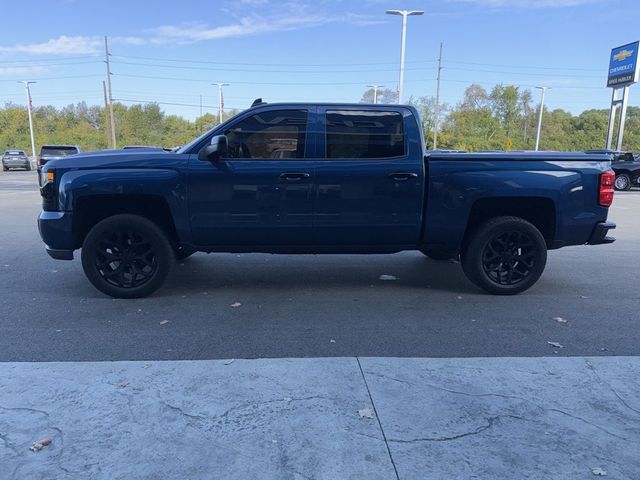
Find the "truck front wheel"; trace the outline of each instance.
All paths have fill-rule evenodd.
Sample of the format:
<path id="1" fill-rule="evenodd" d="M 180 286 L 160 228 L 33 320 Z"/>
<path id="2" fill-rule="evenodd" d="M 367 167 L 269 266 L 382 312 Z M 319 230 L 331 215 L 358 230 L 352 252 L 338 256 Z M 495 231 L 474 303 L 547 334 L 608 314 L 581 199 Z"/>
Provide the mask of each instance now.
<path id="1" fill-rule="evenodd" d="M 545 268 L 547 256 L 546 242 L 539 230 L 531 223 L 519 217 L 504 216 L 491 219 L 479 226 L 471 235 L 467 242 L 461 257 L 462 268 L 469 280 L 479 287 L 492 294 L 509 295 L 520 293 L 528 289 L 538 280 Z"/>
<path id="2" fill-rule="evenodd" d="M 173 265 L 174 259 L 174 252 L 166 235 L 155 223 L 141 216 L 128 214 L 121 214 L 109 217 L 97 223 L 87 234 L 82 247 L 81 258 L 84 271 L 88 279 L 99 291 L 116 298 L 137 298 L 149 295 L 161 286 Z"/>

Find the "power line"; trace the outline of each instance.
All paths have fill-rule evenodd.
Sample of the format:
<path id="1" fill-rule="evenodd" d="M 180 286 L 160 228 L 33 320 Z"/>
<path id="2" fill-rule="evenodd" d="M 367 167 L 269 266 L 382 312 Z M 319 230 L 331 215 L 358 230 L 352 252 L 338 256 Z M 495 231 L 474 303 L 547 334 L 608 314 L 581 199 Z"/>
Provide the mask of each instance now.
<path id="1" fill-rule="evenodd" d="M 579 78 L 603 78 L 603 75 L 573 75 L 569 74 L 555 73 L 551 75 L 547 73 L 527 72 L 504 71 L 498 70 L 473 69 L 457 67 L 443 67 L 448 70 L 465 71 L 488 73 L 510 74 L 515 75 L 537 76 L 554 77 Z"/>
<path id="2" fill-rule="evenodd" d="M 63 60 L 73 60 L 91 58 L 98 58 L 98 55 L 83 55 L 85 56 L 62 57 L 51 58 L 51 57 L 46 58 L 34 59 L 17 59 L 2 61 L 0 61 L 0 64 L 9 63 L 16 63 L 51 62 Z"/>
<path id="3" fill-rule="evenodd" d="M 501 67 L 514 68 L 524 68 L 546 70 L 563 71 L 561 70 L 584 71 L 596 71 L 600 72 L 602 69 L 579 67 L 570 67 L 562 66 L 558 67 L 546 66 L 522 65 L 502 64 L 483 63 L 473 62 L 468 62 L 452 60 L 448 60 L 448 63 L 468 65 L 489 66 Z"/>
<path id="4" fill-rule="evenodd" d="M 278 67 L 283 66 L 292 67 L 290 66 L 311 67 L 340 66 L 362 66 L 385 65 L 396 65 L 397 62 L 384 62 L 362 63 L 327 63 L 305 64 L 279 63 L 266 63 L 244 62 L 224 62 L 216 61 L 194 60 L 155 57 L 135 56 L 120 55 L 112 54 L 111 57 L 161 61 L 187 63 L 209 64 L 224 65 L 251 66 L 271 66 Z M 408 63 L 436 63 L 436 59 L 430 60 L 407 62 Z"/>
<path id="5" fill-rule="evenodd" d="M 98 77 L 102 77 L 102 75 L 98 74 L 91 74 L 89 75 L 73 75 L 69 76 L 51 77 L 32 77 L 36 80 L 58 80 L 62 79 L 83 78 Z M 13 82 L 18 81 L 20 80 L 14 79 L 0 79 L 0 82 Z"/>
<path id="6" fill-rule="evenodd" d="M 381 72 L 392 72 L 397 69 L 369 69 L 347 70 L 323 70 L 322 72 L 305 70 L 276 70 L 272 71 L 261 69 L 236 69 L 225 67 L 214 68 L 210 67 L 185 66 L 169 65 L 146 63 L 132 62 L 114 61 L 113 64 L 120 65 L 130 65 L 148 67 L 154 67 L 176 69 L 201 70 L 214 71 L 260 73 L 300 73 L 316 75 L 320 73 L 358 73 Z M 405 70 L 429 70 L 433 67 L 416 67 L 414 68 L 408 68 Z"/>

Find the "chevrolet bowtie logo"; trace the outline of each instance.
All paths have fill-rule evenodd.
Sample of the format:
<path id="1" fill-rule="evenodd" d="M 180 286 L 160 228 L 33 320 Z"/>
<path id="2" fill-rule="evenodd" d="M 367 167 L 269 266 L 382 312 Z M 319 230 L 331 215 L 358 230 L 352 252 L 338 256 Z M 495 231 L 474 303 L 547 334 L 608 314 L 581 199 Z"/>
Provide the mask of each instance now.
<path id="1" fill-rule="evenodd" d="M 627 58 L 633 55 L 633 50 L 628 50 L 624 49 L 626 50 L 622 50 L 613 56 L 613 59 L 617 61 L 623 61 Z"/>

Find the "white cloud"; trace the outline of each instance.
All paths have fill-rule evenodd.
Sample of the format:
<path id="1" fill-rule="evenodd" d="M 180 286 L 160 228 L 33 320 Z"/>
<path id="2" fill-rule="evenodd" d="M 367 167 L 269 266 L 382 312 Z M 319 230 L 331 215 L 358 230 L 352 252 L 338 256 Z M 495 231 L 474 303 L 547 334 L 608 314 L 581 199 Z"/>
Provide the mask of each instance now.
<path id="1" fill-rule="evenodd" d="M 557 8 L 572 7 L 597 3 L 604 3 L 611 0 L 449 0 L 450 2 L 463 3 L 472 3 L 483 6 L 498 8 L 506 8 L 510 7 L 515 8 Z"/>
<path id="2" fill-rule="evenodd" d="M 90 54 L 97 53 L 100 48 L 100 37 L 93 36 L 89 37 L 83 36 L 70 36 L 62 35 L 62 36 L 39 43 L 26 44 L 22 43 L 11 46 L 0 46 L 0 53 L 20 53 L 25 54 L 48 55 Z"/>
<path id="3" fill-rule="evenodd" d="M 449 0 L 450 2 L 463 3 L 474 3 L 483 7 L 506 8 L 554 8 L 575 7 L 592 3 L 604 3 L 605 0 Z"/>
<path id="4" fill-rule="evenodd" d="M 48 68 L 41 66 L 0 66 L 0 75 L 9 75 L 28 74 L 26 75 L 35 74 L 39 74 L 48 71 Z"/>

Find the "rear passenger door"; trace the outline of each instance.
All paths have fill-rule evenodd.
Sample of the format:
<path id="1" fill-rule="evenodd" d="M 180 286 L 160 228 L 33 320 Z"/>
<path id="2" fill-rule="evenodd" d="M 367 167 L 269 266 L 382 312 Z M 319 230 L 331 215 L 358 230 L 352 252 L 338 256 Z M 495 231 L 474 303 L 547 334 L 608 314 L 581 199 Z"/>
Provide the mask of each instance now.
<path id="1" fill-rule="evenodd" d="M 342 108 L 326 106 L 318 109 L 320 125 L 319 157 L 316 161 L 316 194 L 313 225 L 314 243 L 320 245 L 369 246 L 373 247 L 411 245 L 417 244 L 420 235 L 422 210 L 424 194 L 424 165 L 420 130 L 410 110 L 390 107 Z"/>

